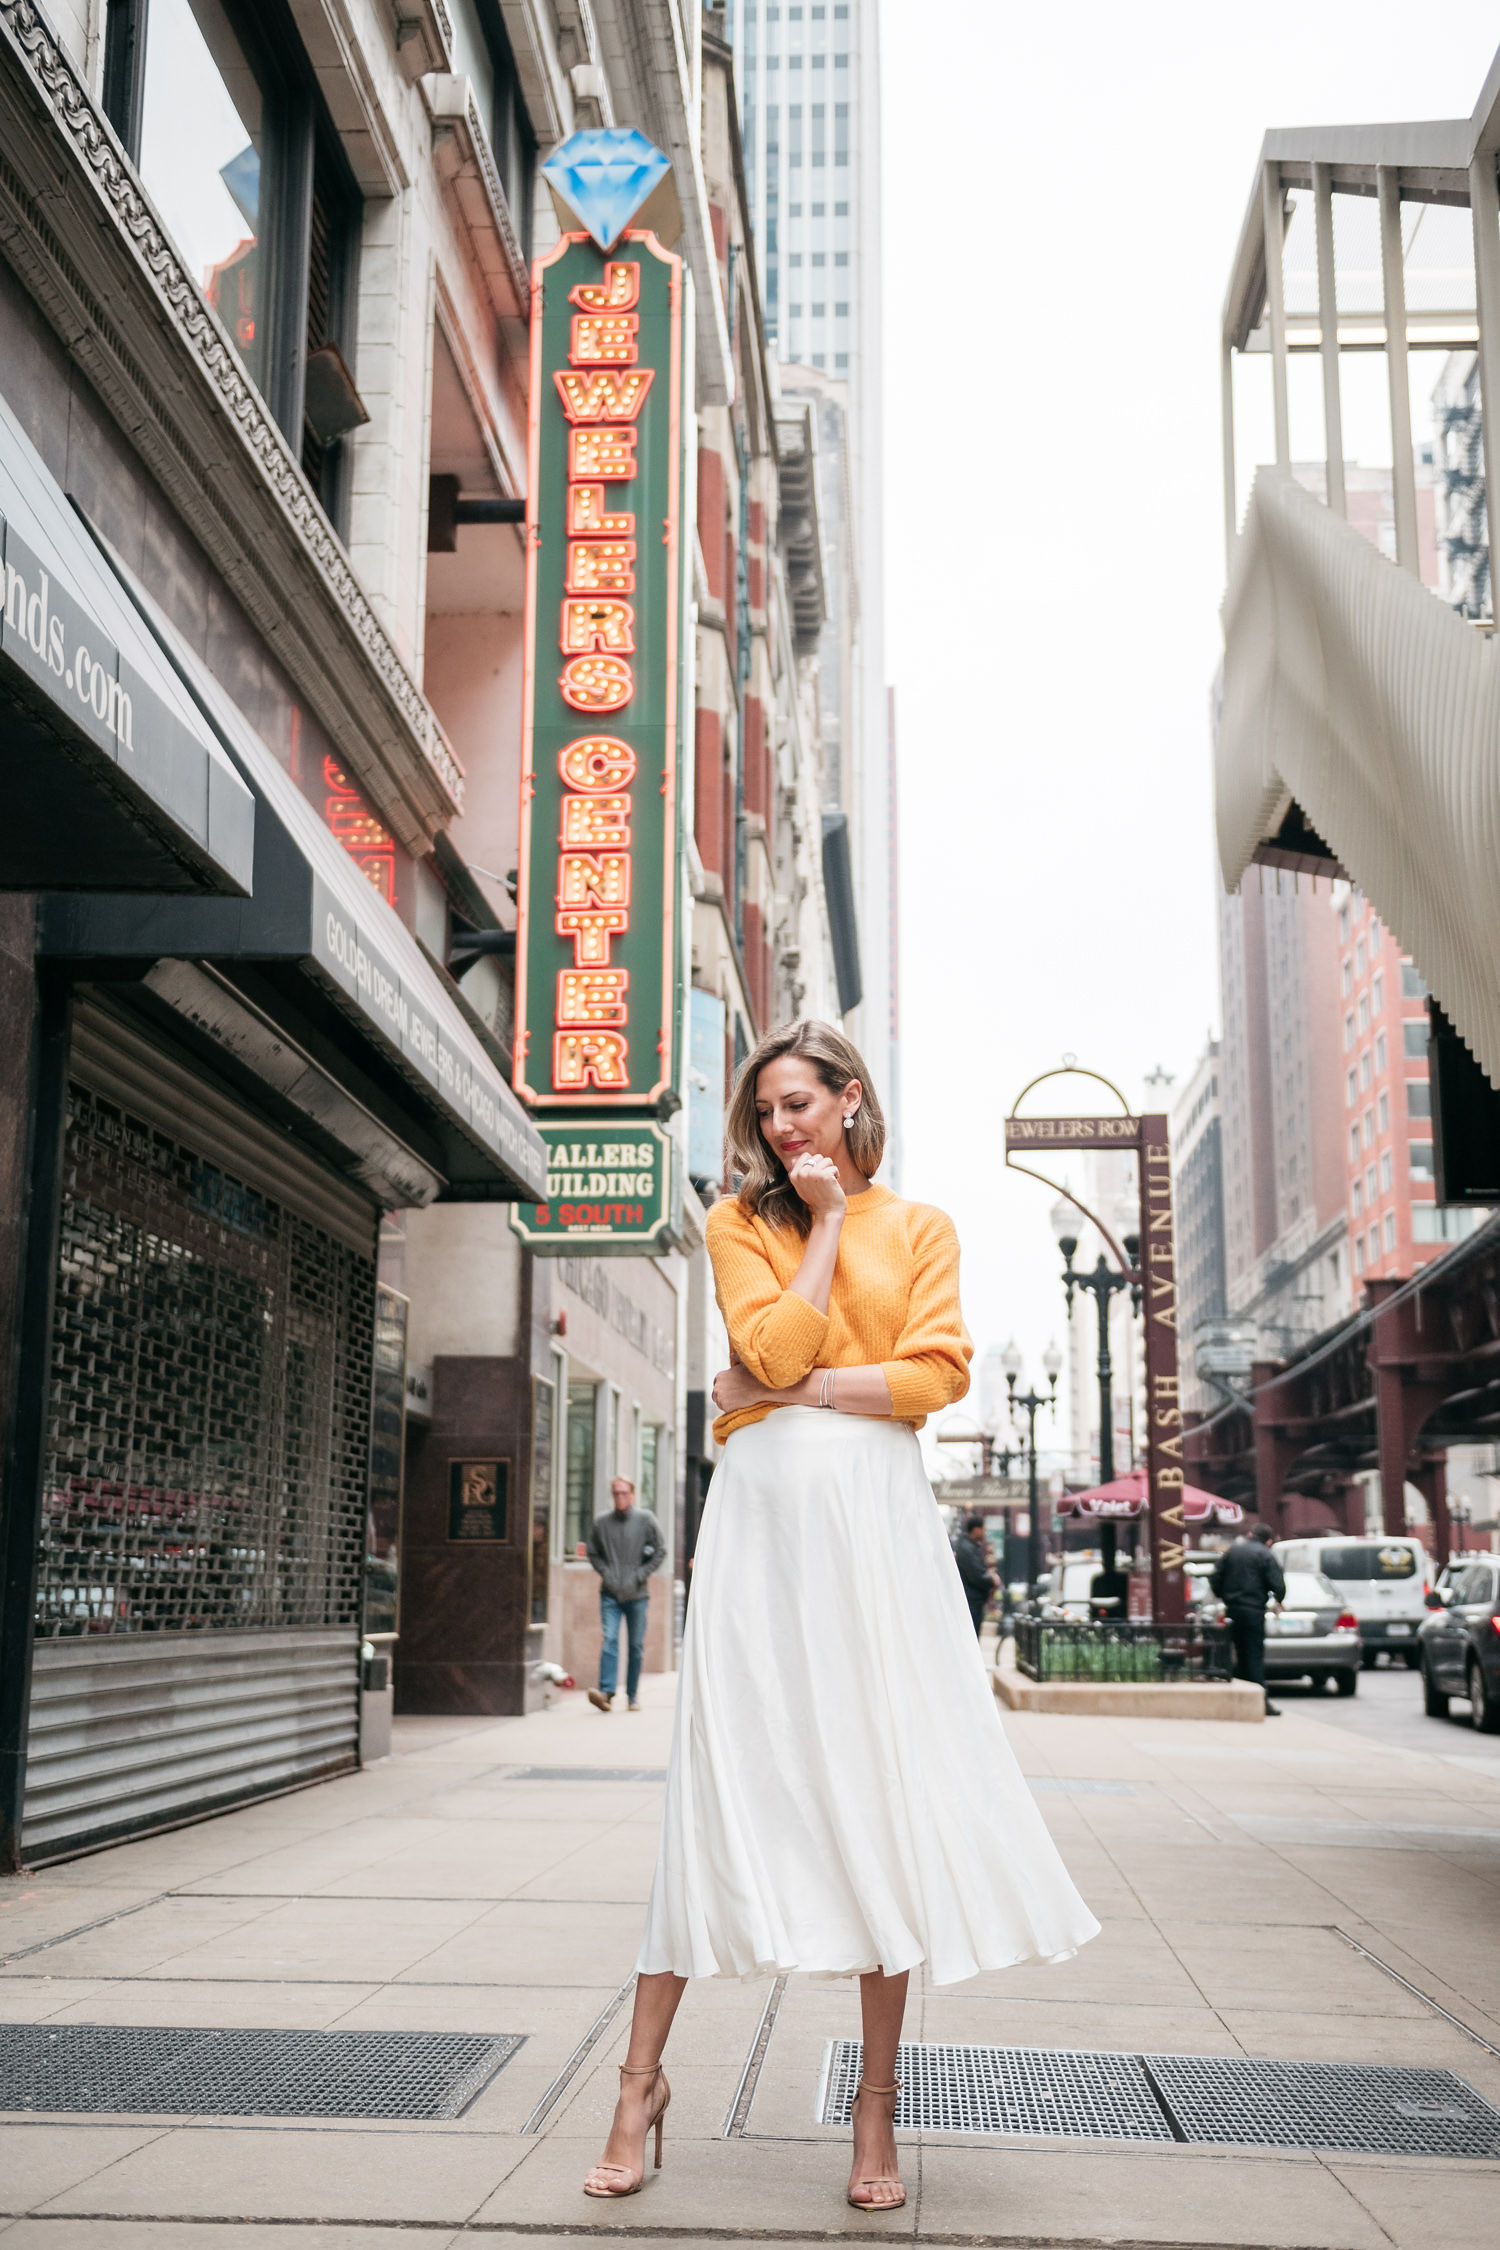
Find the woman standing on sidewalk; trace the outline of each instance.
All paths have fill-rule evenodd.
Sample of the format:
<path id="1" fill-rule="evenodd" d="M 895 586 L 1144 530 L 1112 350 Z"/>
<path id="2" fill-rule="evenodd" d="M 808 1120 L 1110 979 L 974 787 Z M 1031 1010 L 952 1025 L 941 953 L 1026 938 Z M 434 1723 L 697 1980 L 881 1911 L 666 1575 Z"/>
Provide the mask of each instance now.
<path id="1" fill-rule="evenodd" d="M 768 1035 L 740 1070 L 728 1115 L 728 1155 L 744 1184 L 710 1211 L 707 1242 L 734 1360 L 713 1385 L 723 1446 L 697 1545 L 659 1856 L 641 1951 L 629 2052 L 610 2138 L 585 2192 L 610 2197 L 636 2193 L 669 2096 L 660 2057 L 687 1978 L 801 1972 L 861 1979 L 865 2071 L 855 2105 L 850 2203 L 874 2209 L 903 2204 L 894 2137 L 895 2066 L 910 1969 L 925 1961 L 939 1986 L 1019 1962 L 1067 1958 L 1099 1928 L 1070 1881 L 1005 1739 L 914 1433 L 927 1415 L 965 1394 L 972 1349 L 959 1312 L 957 1235 L 946 1215 L 872 1184 L 884 1149 L 884 1122 L 858 1053 L 835 1028 L 807 1021 Z"/>

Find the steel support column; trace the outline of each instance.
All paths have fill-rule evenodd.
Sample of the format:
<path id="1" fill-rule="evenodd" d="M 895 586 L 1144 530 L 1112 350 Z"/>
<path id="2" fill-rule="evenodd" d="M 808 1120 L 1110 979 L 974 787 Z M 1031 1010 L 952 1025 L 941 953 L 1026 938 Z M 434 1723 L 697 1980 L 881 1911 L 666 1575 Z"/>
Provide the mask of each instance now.
<path id="1" fill-rule="evenodd" d="M 1453 1550 L 1453 1529 L 1447 1498 L 1446 1455 L 1441 1453 L 1425 1457 L 1414 1471 L 1411 1480 L 1422 1494 L 1427 1506 L 1431 1527 L 1431 1555 L 1438 1570 L 1449 1560 Z"/>
<path id="2" fill-rule="evenodd" d="M 1325 484 L 1327 505 L 1341 515 L 1347 514 L 1344 468 L 1336 291 L 1336 271 L 1332 207 L 1332 167 L 1326 164 L 1313 164 L 1318 295 L 1325 432 Z"/>
<path id="3" fill-rule="evenodd" d="M 1279 1409 L 1274 1399 L 1276 1364 L 1257 1361 L 1251 1371 L 1255 1473 L 1255 1511 L 1259 1519 L 1281 1534 L 1284 1528 L 1284 1492 L 1286 1480 L 1302 1449 L 1299 1441 L 1287 1436 L 1279 1426 Z"/>
<path id="4" fill-rule="evenodd" d="M 1290 466 L 1289 414 L 1283 252 L 1285 233 L 1285 200 L 1279 165 L 1268 161 L 1262 172 L 1262 206 L 1267 304 L 1272 362 L 1273 404 L 1276 464 L 1281 467 Z"/>
<path id="5" fill-rule="evenodd" d="M 1377 177 L 1388 382 L 1393 454 L 1393 505 L 1397 564 L 1414 575 L 1419 575 L 1414 461 L 1412 445 L 1403 244 L 1398 171 L 1392 166 L 1377 166 Z"/>
<path id="6" fill-rule="evenodd" d="M 1492 417 L 1488 402 L 1500 399 L 1500 199 L 1494 151 L 1477 154 L 1469 170 L 1470 196 L 1474 252 L 1483 453 L 1485 474 L 1486 536 L 1490 551 L 1490 612 L 1496 614 L 1496 576 L 1492 525 L 1500 487 L 1500 413 Z"/>

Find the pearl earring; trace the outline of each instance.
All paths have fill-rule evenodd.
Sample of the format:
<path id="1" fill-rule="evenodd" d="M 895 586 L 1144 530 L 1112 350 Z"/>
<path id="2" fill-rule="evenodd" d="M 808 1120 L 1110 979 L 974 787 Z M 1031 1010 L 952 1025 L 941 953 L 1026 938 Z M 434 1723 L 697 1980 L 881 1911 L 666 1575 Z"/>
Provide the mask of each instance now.
<path id="1" fill-rule="evenodd" d="M 843 1129 L 847 1132 L 851 1130 L 857 1112 L 845 1113 L 843 1120 Z"/>

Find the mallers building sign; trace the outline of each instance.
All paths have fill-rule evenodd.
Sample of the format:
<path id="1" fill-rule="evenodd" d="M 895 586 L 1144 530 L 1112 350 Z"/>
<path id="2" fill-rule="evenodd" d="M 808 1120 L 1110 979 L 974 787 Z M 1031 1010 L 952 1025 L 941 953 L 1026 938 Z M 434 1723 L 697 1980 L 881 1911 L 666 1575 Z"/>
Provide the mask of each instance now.
<path id="1" fill-rule="evenodd" d="M 669 178 L 665 160 L 636 134 L 576 135 L 547 169 L 554 192 L 589 229 L 567 232 L 533 272 L 526 664 L 521 795 L 514 1089 L 539 1117 L 569 1121 L 554 1137 L 569 1190 L 513 1214 L 518 1232 L 539 1246 L 613 1235 L 635 1249 L 660 1242 L 671 1208 L 672 1138 L 657 1125 L 679 1105 L 681 1076 L 680 765 L 687 586 L 681 533 L 685 462 L 682 264 L 647 226 L 625 224 Z M 573 1149 L 640 1143 L 651 1165 L 570 1159 Z"/>

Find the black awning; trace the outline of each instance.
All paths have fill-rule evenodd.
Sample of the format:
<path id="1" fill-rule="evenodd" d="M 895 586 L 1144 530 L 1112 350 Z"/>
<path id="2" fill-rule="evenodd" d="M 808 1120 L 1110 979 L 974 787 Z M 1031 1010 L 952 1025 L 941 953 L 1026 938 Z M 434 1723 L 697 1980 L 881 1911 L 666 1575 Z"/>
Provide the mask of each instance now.
<path id="1" fill-rule="evenodd" d="M 138 891 L 183 895 L 243 892 L 251 879 L 253 799 L 102 560 L 85 529 L 10 410 L 0 400 L 0 742 L 5 774 L 5 818 L 0 824 L 0 888 Z"/>
<path id="2" fill-rule="evenodd" d="M 404 1141 L 448 1198 L 537 1201 L 546 1195 L 547 1157 L 541 1138 L 414 936 L 359 870 L 234 703 L 127 570 L 114 565 L 206 719 L 249 783 L 257 803 L 253 895 L 241 900 L 48 896 L 42 914 L 41 948 L 48 956 L 95 964 L 132 963 L 148 997 L 175 1010 L 194 1032 L 302 1112 L 347 1152 L 347 1169 L 370 1182 L 385 1201 L 423 1202 L 419 1171 L 392 1163 L 373 1126 Z M 159 975 L 161 962 L 210 964 L 215 985 Z M 341 1109 L 318 1080 L 335 1081 L 355 1106 Z M 287 1052 L 272 1058 L 278 1034 Z"/>

